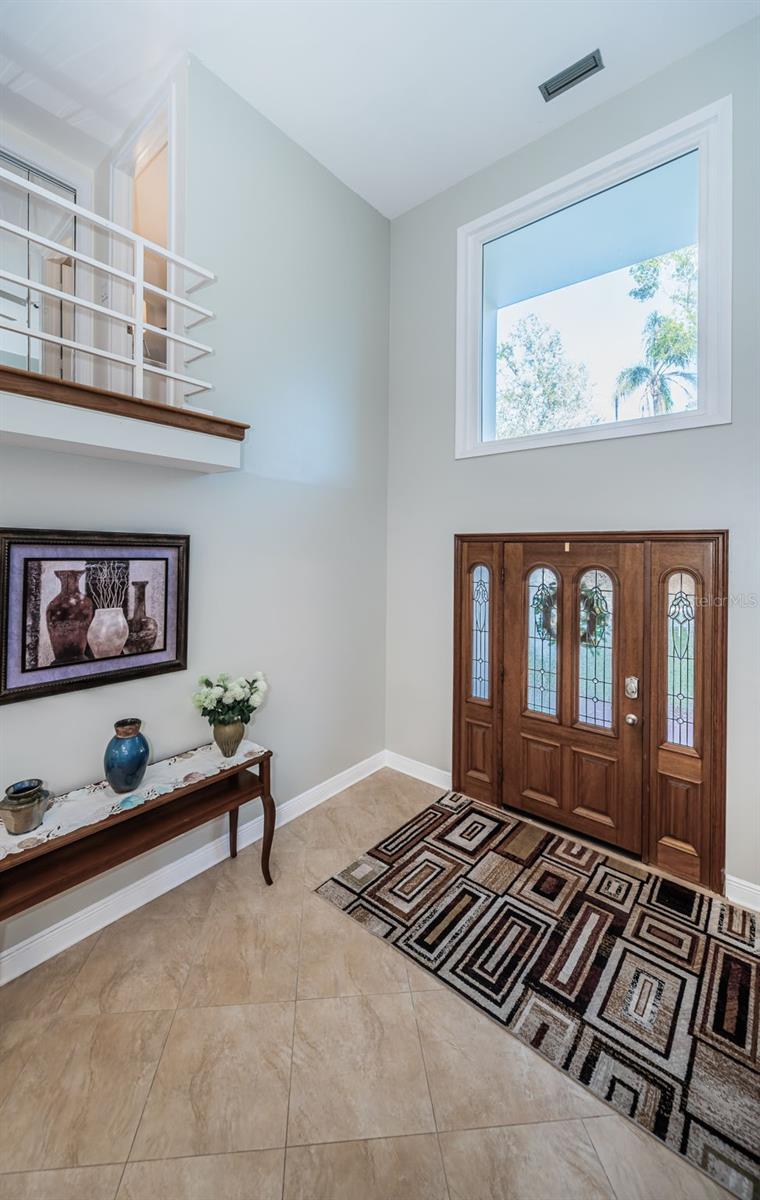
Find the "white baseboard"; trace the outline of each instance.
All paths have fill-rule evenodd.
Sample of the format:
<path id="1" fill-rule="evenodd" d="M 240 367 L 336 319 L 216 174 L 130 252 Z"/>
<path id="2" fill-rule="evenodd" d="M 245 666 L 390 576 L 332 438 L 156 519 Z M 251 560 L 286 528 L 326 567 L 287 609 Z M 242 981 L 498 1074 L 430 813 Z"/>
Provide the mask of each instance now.
<path id="1" fill-rule="evenodd" d="M 730 875 L 726 875 L 725 880 L 726 896 L 731 902 L 748 909 L 760 910 L 760 885 L 739 879 Z"/>
<path id="2" fill-rule="evenodd" d="M 227 833 L 149 874 L 25 940 L 0 952 L 0 986 L 12 980 L 78 942 L 225 859 L 230 851 Z M 277 807 L 277 827 L 281 826 L 384 767 L 390 768 L 446 790 L 452 786 L 449 772 L 384 749 Z M 730 901 L 747 908 L 760 910 L 760 885 L 726 875 L 726 895 Z M 259 840 L 263 832 L 263 816 L 240 824 L 237 843 L 242 848 Z"/>
<path id="3" fill-rule="evenodd" d="M 386 749 L 384 753 L 384 765 L 390 768 L 446 790 L 451 789 L 451 773 L 424 763 L 401 755 Z"/>
<path id="4" fill-rule="evenodd" d="M 8 982 L 124 916 L 208 869 L 229 855 L 229 843 L 227 833 L 114 892 L 110 895 L 0 953 L 0 986 Z M 381 751 L 277 806 L 277 827 L 281 826 L 385 766 L 385 752 Z M 241 823 L 238 833 L 238 844 L 241 849 L 259 840 L 263 833 L 263 816 Z"/>

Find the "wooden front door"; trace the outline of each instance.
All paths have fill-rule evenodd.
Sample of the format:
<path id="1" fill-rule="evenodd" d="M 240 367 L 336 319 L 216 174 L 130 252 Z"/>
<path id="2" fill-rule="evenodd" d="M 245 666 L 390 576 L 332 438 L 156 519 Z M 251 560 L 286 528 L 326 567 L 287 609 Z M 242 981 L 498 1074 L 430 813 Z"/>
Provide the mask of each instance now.
<path id="1" fill-rule="evenodd" d="M 644 548 L 642 543 L 526 542 L 505 545 L 504 642 L 505 677 L 513 681 L 503 693 L 503 802 L 639 854 L 642 843 L 644 620 Z"/>
<path id="2" fill-rule="evenodd" d="M 722 891 L 725 841 L 726 533 L 725 532 L 457 536 L 456 547 L 453 767 L 453 788 L 477 799 L 506 806 L 630 852 L 677 875 Z"/>

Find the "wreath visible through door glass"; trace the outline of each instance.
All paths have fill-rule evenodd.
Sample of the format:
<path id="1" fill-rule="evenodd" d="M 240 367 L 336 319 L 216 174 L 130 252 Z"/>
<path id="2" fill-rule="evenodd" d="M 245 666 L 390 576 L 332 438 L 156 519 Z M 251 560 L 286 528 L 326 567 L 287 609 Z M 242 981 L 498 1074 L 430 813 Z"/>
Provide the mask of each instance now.
<path id="1" fill-rule="evenodd" d="M 597 584 L 591 585 L 582 581 L 579 589 L 581 617 L 580 639 L 582 644 L 595 647 L 602 645 L 610 622 L 610 609 L 602 588 Z M 551 581 L 540 584 L 535 593 L 532 602 L 535 615 L 535 633 L 541 640 L 555 641 L 557 634 L 557 582 Z"/>
<path id="2" fill-rule="evenodd" d="M 580 599 L 580 639 L 582 644 L 589 646 L 598 647 L 603 643 L 610 619 L 610 609 L 603 590 L 598 583 L 590 584 L 584 580 L 580 585 L 579 591 Z"/>
<path id="3" fill-rule="evenodd" d="M 534 612 L 535 633 L 537 637 L 543 641 L 555 641 L 557 634 L 557 583 L 555 579 L 548 581 L 544 578 L 536 589 L 531 602 Z"/>

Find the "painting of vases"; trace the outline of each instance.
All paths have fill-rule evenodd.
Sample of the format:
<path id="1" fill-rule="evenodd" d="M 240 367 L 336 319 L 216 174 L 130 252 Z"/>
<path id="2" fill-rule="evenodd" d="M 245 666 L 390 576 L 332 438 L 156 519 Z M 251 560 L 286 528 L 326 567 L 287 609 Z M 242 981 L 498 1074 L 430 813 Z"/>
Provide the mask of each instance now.
<path id="1" fill-rule="evenodd" d="M 35 536 L 24 544 L 19 531 L 0 531 L 0 551 L 3 542 L 10 543 L 5 559 L 0 559 L 0 585 L 4 590 L 8 616 L 0 647 L 0 704 L 10 692 L 19 698 L 48 693 L 60 686 L 86 686 L 106 681 L 109 675 L 181 668 L 186 637 L 187 537 L 181 536 L 91 534 L 92 542 L 79 537 L 28 531 Z"/>

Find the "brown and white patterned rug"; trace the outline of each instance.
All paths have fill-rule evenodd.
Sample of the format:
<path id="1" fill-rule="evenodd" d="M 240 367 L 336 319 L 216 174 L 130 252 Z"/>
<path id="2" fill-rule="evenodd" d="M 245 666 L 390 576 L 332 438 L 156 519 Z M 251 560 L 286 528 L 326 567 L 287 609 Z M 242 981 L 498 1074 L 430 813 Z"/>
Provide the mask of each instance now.
<path id="1" fill-rule="evenodd" d="M 449 792 L 320 887 L 317 892 L 433 974 L 594 1093 L 686 1157 L 743 1200 L 760 1198 L 760 920 L 752 913 L 520 819 L 508 812 Z"/>

